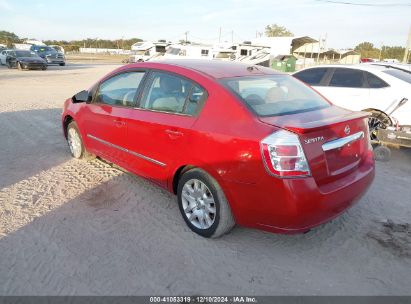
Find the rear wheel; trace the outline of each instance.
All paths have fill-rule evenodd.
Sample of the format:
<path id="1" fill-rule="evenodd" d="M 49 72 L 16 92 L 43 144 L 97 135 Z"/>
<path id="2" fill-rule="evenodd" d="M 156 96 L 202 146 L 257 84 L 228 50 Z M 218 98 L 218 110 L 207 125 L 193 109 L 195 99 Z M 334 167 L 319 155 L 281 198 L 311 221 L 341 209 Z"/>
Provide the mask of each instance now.
<path id="1" fill-rule="evenodd" d="M 370 135 L 371 140 L 378 140 L 377 135 L 378 130 L 381 129 L 385 129 L 393 124 L 392 123 L 392 122 L 388 115 L 383 112 L 375 110 L 370 110 L 372 111 L 366 111 L 372 114 L 371 115 L 368 119 L 368 123 L 369 127 Z"/>
<path id="2" fill-rule="evenodd" d="M 374 155 L 375 160 L 385 162 L 389 161 L 391 157 L 391 150 L 387 147 L 383 146 L 379 146 L 373 149 Z"/>
<path id="3" fill-rule="evenodd" d="M 228 232 L 234 227 L 235 223 L 230 207 L 221 188 L 215 179 L 214 179 L 204 171 L 199 169 L 193 169 L 186 172 L 179 181 L 177 193 L 178 197 L 179 208 L 184 220 L 192 231 L 204 237 L 209 237 L 216 238 L 221 236 Z"/>
<path id="4" fill-rule="evenodd" d="M 87 152 L 85 148 L 77 125 L 73 120 L 72 122 L 70 122 L 67 128 L 67 142 L 70 149 L 70 151 L 73 157 L 77 159 L 85 159 L 92 158 L 92 155 Z"/>

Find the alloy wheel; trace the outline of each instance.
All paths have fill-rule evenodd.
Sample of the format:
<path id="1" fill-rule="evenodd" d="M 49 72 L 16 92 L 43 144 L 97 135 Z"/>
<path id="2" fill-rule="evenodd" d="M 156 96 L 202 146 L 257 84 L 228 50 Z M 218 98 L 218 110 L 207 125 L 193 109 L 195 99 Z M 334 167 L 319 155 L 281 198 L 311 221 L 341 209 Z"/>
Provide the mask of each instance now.
<path id="1" fill-rule="evenodd" d="M 215 222 L 217 209 L 216 208 L 216 203 L 212 194 L 208 187 L 201 181 L 197 179 L 189 179 L 184 185 L 182 191 L 182 205 L 185 215 L 190 223 L 194 226 L 199 229 L 209 229 L 213 224 Z"/>
<path id="2" fill-rule="evenodd" d="M 80 157 L 82 153 L 82 148 L 81 141 L 80 137 L 78 133 L 75 128 L 71 128 L 68 130 L 68 134 L 67 139 L 70 150 L 72 154 L 75 158 L 80 158 Z"/>

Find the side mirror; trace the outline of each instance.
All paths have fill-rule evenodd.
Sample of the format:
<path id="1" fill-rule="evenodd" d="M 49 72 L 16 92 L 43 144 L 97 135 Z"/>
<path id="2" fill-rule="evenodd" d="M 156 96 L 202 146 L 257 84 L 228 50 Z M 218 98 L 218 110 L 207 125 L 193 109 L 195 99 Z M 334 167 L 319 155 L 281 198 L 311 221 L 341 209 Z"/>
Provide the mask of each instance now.
<path id="1" fill-rule="evenodd" d="M 79 103 L 83 102 L 90 103 L 92 99 L 92 97 L 89 93 L 88 91 L 84 90 L 76 94 L 72 97 L 72 102 L 75 103 Z"/>

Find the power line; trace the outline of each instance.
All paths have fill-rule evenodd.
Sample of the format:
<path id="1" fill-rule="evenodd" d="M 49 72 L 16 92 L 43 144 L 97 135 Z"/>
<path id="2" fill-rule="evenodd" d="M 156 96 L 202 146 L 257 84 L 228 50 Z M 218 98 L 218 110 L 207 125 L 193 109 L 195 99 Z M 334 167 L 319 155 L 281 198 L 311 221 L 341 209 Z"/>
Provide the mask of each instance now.
<path id="1" fill-rule="evenodd" d="M 356 3 L 343 1 L 323 0 L 314 0 L 318 2 L 323 2 L 337 4 L 349 5 L 360 6 L 364 6 L 383 7 L 394 7 L 407 6 L 411 6 L 411 3 L 379 3 L 381 4 L 373 3 Z"/>

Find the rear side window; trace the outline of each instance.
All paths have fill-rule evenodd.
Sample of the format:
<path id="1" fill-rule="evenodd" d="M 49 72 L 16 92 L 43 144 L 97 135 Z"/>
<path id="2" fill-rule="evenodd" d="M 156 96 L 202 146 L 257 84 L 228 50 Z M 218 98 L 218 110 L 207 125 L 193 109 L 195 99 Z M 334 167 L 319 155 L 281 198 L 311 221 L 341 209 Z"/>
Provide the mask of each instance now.
<path id="1" fill-rule="evenodd" d="M 245 77 L 241 77 L 222 79 L 219 81 L 225 86 L 233 92 L 259 116 L 273 116 L 293 114 L 315 110 L 331 106 L 328 102 L 313 90 L 291 76 L 283 75 L 270 76 Z"/>
<path id="2" fill-rule="evenodd" d="M 310 69 L 299 72 L 294 74 L 293 76 L 302 81 L 312 86 L 319 85 L 321 82 L 328 69 L 326 68 L 312 68 L 314 69 Z"/>
<path id="3" fill-rule="evenodd" d="M 127 72 L 115 76 L 101 83 L 96 96 L 96 102 L 110 105 L 119 106 L 133 106 L 139 85 L 143 78 L 145 73 L 143 72 Z"/>
<path id="4" fill-rule="evenodd" d="M 194 115 L 198 112 L 206 97 L 206 91 L 198 85 L 189 80 L 179 76 L 161 72 L 153 72 L 150 77 L 150 80 L 144 91 L 140 104 L 140 108 L 164 112 L 176 113 Z"/>
<path id="5" fill-rule="evenodd" d="M 368 86 L 371 88 L 382 88 L 390 86 L 384 81 L 378 77 L 373 74 L 369 72 L 365 72 L 368 83 Z"/>
<path id="6" fill-rule="evenodd" d="M 198 113 L 207 96 L 207 94 L 203 88 L 198 85 L 194 84 L 192 88 L 185 106 L 185 108 L 183 112 L 190 115 L 194 115 Z"/>
<path id="7" fill-rule="evenodd" d="M 364 82 L 363 70 L 346 69 L 338 68 L 336 69 L 335 69 L 334 73 L 330 81 L 329 86 L 338 87 L 360 88 L 365 87 Z"/>

